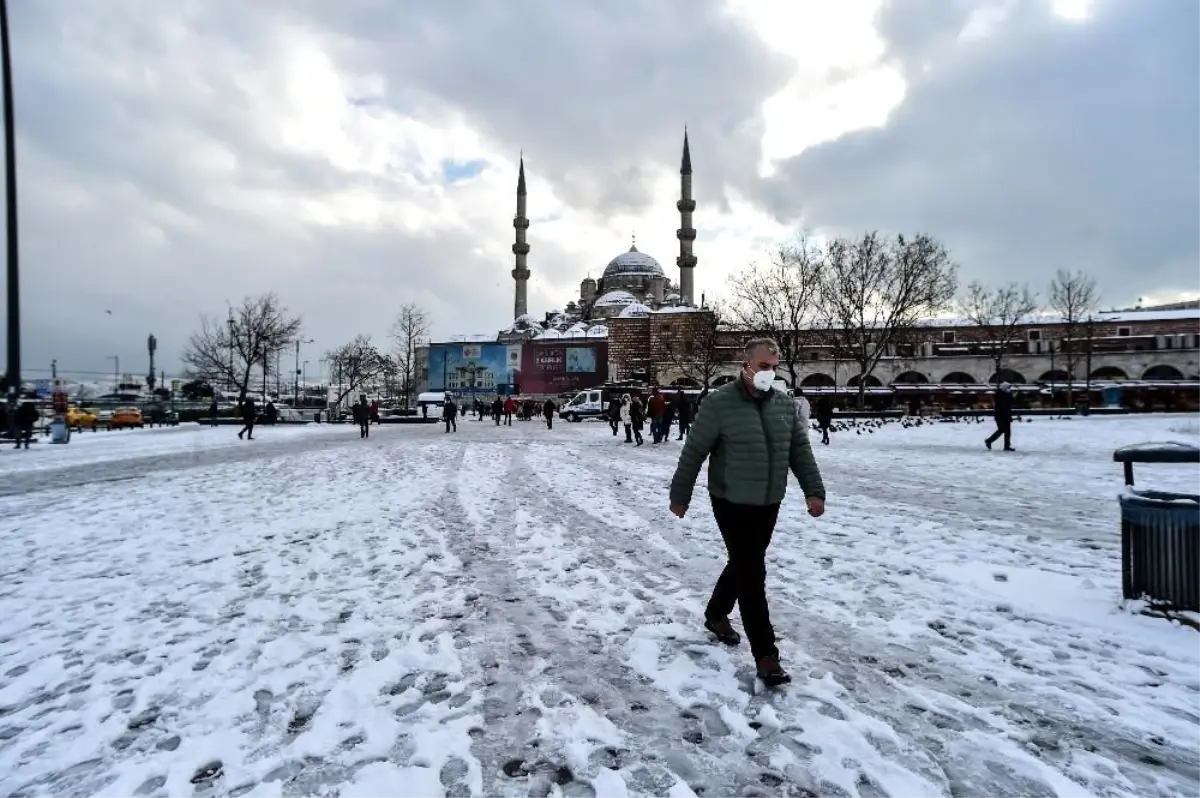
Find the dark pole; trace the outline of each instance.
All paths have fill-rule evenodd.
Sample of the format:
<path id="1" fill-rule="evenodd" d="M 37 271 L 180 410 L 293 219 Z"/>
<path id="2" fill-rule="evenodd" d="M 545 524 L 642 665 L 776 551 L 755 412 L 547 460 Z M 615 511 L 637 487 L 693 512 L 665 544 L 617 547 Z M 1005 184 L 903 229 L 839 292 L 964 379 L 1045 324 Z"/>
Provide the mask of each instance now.
<path id="1" fill-rule="evenodd" d="M 16 434 L 16 407 L 19 401 L 21 381 L 21 344 L 17 194 L 14 111 L 7 0 L 0 0 L 0 71 L 2 75 L 5 146 L 7 265 L 7 392 L 9 430 L 15 440 Z"/>
<path id="2" fill-rule="evenodd" d="M 293 407 L 299 407 L 299 385 L 301 373 L 300 362 L 300 339 L 295 340 L 295 368 L 293 398 Z"/>

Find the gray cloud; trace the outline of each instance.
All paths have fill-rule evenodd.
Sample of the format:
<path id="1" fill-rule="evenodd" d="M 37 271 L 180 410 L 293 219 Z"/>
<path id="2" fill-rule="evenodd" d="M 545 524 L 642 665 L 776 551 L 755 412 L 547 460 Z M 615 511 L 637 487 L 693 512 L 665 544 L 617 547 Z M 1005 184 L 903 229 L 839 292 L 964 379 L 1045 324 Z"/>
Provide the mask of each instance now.
<path id="1" fill-rule="evenodd" d="M 1089 23 L 1076 26 L 1053 17 L 1042 2 L 1020 2 L 986 39 L 954 43 L 976 4 L 923 0 L 887 5 L 879 16 L 879 28 L 908 82 L 908 95 L 883 129 L 857 131 L 800 154 L 785 165 L 768 190 L 772 207 L 781 218 L 803 217 L 808 225 L 852 234 L 868 228 L 930 232 L 946 241 L 962 262 L 965 279 L 1027 280 L 1041 290 L 1056 267 L 1082 268 L 1097 276 L 1106 301 L 1120 305 L 1157 290 L 1197 291 L 1200 233 L 1200 150 L 1197 4 L 1100 0 Z"/>
<path id="2" fill-rule="evenodd" d="M 56 356 L 64 369 L 106 371 L 105 354 L 123 353 L 123 368 L 144 371 L 143 340 L 151 330 L 159 337 L 161 359 L 171 370 L 199 313 L 222 313 L 226 300 L 276 289 L 325 349 L 361 330 L 382 334 L 397 304 L 412 297 L 425 303 L 439 320 L 434 332 L 493 329 L 506 322 L 511 301 L 507 239 L 480 241 L 478 231 L 450 229 L 419 236 L 394 225 L 376 229 L 317 227 L 255 203 L 360 188 L 387 199 L 392 186 L 335 169 L 321 159 L 281 150 L 246 124 L 254 107 L 271 101 L 256 78 L 277 59 L 280 32 L 303 31 L 318 38 L 342 69 L 386 77 L 387 94 L 346 97 L 348 102 L 418 113 L 427 120 L 454 109 L 497 146 L 528 152 L 532 182 L 596 217 L 647 208 L 650 182 L 665 169 L 676 169 L 682 124 L 689 120 L 714 185 L 753 169 L 757 142 L 740 131 L 760 100 L 788 77 L 784 64 L 716 10 L 716 3 L 638 2 L 621 6 L 543 1 L 477 3 L 469 14 L 438 4 L 288 2 L 163 4 L 148 0 L 49 0 L 13 6 L 22 196 L 24 346 L 26 365 L 34 374 Z M 586 269 L 553 245 L 535 240 L 535 294 L 576 282 Z"/>
<path id="3" fill-rule="evenodd" d="M 597 224 L 617 212 L 635 216 L 650 207 L 652 183 L 678 167 L 681 126 L 689 124 L 702 204 L 713 212 L 727 207 L 722 187 L 732 186 L 784 219 L 837 230 L 872 227 L 927 230 L 946 239 L 973 272 L 1038 275 L 1064 264 L 1095 270 L 1109 295 L 1195 285 L 1197 195 L 1195 6 L 1185 3 L 1103 5 L 1092 24 L 1066 28 L 1024 6 L 989 39 L 965 49 L 952 44 L 974 3 L 928 0 L 886 8 L 878 20 L 890 52 L 911 82 L 908 97 L 884 130 L 850 134 L 789 161 L 778 179 L 759 181 L 760 103 L 784 86 L 791 66 L 721 12 L 719 0 L 631 0 L 616 7 L 602 1 L 478 0 L 466 15 L 459 4 L 285 0 L 162 3 L 155 0 L 41 0 L 11 5 L 17 90 L 26 364 L 32 377 L 55 357 L 66 370 L 108 372 L 105 355 L 121 354 L 123 370 L 144 371 L 144 337 L 153 331 L 169 373 L 200 313 L 222 314 L 226 301 L 272 289 L 306 321 L 309 360 L 360 331 L 382 335 L 398 303 L 415 298 L 433 311 L 437 334 L 495 329 L 508 320 L 511 299 L 509 206 L 485 229 L 446 225 L 426 230 L 394 209 L 415 190 L 400 152 L 382 176 L 335 168 L 322 156 L 282 148 L 271 117 L 284 35 L 312 36 L 342 70 L 362 80 L 347 90 L 346 102 L 367 110 L 395 110 L 434 123 L 460 113 L 496 150 L 527 153 L 532 215 L 546 224 L 550 191 Z M 562 306 L 561 288 L 601 269 L 533 234 L 531 305 Z M 305 217 L 306 202 L 334 192 L 366 192 L 384 204 L 379 225 L 317 225 Z M 465 205 L 469 187 L 429 188 L 427 211 L 436 214 L 443 195 Z"/>

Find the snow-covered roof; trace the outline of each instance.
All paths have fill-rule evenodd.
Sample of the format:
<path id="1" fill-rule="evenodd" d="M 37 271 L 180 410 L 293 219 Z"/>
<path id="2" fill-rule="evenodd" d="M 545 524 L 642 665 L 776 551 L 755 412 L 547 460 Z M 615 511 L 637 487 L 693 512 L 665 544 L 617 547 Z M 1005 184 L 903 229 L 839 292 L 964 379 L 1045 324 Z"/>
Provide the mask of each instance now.
<path id="1" fill-rule="evenodd" d="M 534 340 L 540 340 L 559 339 L 563 337 L 563 335 L 558 329 L 550 328 L 537 335 Z"/>
<path id="2" fill-rule="evenodd" d="M 623 290 L 614 290 L 605 293 L 596 300 L 594 304 L 597 307 L 609 307 L 627 305 L 637 302 L 637 298 L 631 293 Z"/>
<path id="3" fill-rule="evenodd" d="M 624 308 L 619 315 L 620 318 L 627 318 L 644 317 L 649 316 L 652 312 L 650 308 L 645 305 L 635 301 Z"/>
<path id="4" fill-rule="evenodd" d="M 592 338 L 607 338 L 609 334 L 609 327 L 602 325 L 595 325 L 587 330 L 587 337 Z"/>
<path id="5" fill-rule="evenodd" d="M 662 307 L 656 312 L 660 314 L 677 313 L 693 313 L 706 311 L 708 309 L 689 306 L 682 305 L 678 306 L 672 306 Z"/>
<path id="6" fill-rule="evenodd" d="M 449 336 L 445 343 L 490 343 L 495 342 L 496 338 L 494 334 L 459 334 Z"/>
<path id="7" fill-rule="evenodd" d="M 561 337 L 566 338 L 583 338 L 587 337 L 587 330 L 586 326 L 575 325 L 562 332 Z"/>
<path id="8" fill-rule="evenodd" d="M 1190 308 L 1177 310 L 1117 311 L 1100 311 L 1092 315 L 1093 321 L 1099 323 L 1127 322 L 1131 323 L 1144 322 L 1173 321 L 1194 319 L 1200 321 L 1200 309 Z M 917 326 L 928 327 L 950 327 L 975 326 L 974 320 L 961 317 L 935 317 L 920 320 Z M 1064 319 L 1060 314 L 1048 313 L 1037 313 L 1022 318 L 1019 324 L 1030 326 L 1044 325 L 1051 326 L 1064 323 Z"/>

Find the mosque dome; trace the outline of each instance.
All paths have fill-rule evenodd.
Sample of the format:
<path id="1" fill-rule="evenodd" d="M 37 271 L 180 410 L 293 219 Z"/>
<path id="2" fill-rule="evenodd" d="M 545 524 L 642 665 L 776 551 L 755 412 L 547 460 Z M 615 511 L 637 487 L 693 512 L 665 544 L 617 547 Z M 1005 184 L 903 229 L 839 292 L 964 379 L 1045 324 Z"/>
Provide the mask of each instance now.
<path id="1" fill-rule="evenodd" d="M 636 297 L 630 292 L 622 290 L 614 290 L 605 293 L 596 300 L 594 305 L 598 308 L 624 306 L 632 304 L 638 301 Z"/>
<path id="2" fill-rule="evenodd" d="M 536 336 L 535 340 L 549 340 L 562 338 L 562 333 L 558 330 L 550 327 Z"/>
<path id="3" fill-rule="evenodd" d="M 632 245 L 629 251 L 622 253 L 611 260 L 603 272 L 603 279 L 626 276 L 659 277 L 666 277 L 660 264 L 652 257 L 637 250 L 636 245 Z"/>
<path id="4" fill-rule="evenodd" d="M 618 316 L 621 318 L 633 318 L 646 317 L 650 315 L 651 309 L 645 305 L 637 302 L 635 302 L 625 307 Z"/>

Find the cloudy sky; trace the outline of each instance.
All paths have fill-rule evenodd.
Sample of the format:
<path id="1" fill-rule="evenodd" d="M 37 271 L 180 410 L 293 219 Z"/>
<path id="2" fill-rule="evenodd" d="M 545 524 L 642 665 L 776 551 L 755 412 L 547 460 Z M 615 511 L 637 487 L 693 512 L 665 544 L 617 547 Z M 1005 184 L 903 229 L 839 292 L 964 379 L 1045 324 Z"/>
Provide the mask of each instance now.
<path id="1" fill-rule="evenodd" d="M 312 370 L 323 351 L 362 331 L 382 340 L 398 305 L 414 300 L 432 312 L 434 336 L 497 330 L 512 318 L 512 226 L 517 155 L 525 152 L 530 195 L 530 310 L 559 308 L 637 235 L 638 245 L 675 274 L 678 171 L 683 126 L 690 129 L 697 201 L 697 291 L 719 296 L 729 275 L 800 229 L 837 235 L 871 229 L 933 233 L 953 249 L 966 279 L 1027 280 L 1040 289 L 1057 267 L 1083 268 L 1096 275 L 1108 305 L 1197 294 L 1200 205 L 1198 4 L 1190 0 L 805 0 L 465 0 L 453 3 L 413 0 L 10 0 L 16 90 L 26 374 L 40 377 L 55 357 L 63 371 L 110 373 L 115 354 L 126 371 L 145 372 L 145 336 L 154 333 L 169 374 L 201 313 L 224 316 L 226 303 L 272 289 L 305 321 Z"/>

